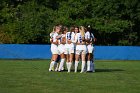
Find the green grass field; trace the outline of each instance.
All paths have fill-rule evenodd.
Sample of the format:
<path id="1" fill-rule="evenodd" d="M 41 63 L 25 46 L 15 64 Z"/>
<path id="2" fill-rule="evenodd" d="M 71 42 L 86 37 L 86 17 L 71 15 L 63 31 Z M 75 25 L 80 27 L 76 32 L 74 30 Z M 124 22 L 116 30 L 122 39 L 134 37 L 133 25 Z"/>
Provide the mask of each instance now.
<path id="1" fill-rule="evenodd" d="M 98 60 L 95 62 L 96 68 L 96 72 L 94 73 L 79 73 L 70 72 L 72 73 L 62 72 L 48 72 L 49 64 L 49 60 L 0 60 L 0 93 L 140 93 L 140 61 L 102 61 Z"/>

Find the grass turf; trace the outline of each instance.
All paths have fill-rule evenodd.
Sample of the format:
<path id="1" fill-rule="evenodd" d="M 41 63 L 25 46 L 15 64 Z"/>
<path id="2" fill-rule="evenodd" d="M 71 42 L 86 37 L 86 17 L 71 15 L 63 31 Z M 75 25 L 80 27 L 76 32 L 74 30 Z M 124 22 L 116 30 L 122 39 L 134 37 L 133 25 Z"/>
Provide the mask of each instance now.
<path id="1" fill-rule="evenodd" d="M 0 93 L 140 93 L 140 61 L 105 61 L 97 60 L 95 64 L 96 66 L 96 72 L 94 73 L 79 73 L 70 72 L 72 73 L 62 72 L 48 72 L 49 64 L 49 60 L 0 60 Z"/>

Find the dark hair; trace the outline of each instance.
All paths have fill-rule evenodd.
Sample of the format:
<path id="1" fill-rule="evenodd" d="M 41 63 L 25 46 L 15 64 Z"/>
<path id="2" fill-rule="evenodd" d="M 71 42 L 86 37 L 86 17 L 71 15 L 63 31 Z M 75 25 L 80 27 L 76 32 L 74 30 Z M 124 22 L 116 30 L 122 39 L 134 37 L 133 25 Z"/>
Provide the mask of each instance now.
<path id="1" fill-rule="evenodd" d="M 78 32 L 79 32 L 79 28 L 80 27 L 76 26 L 73 28 L 78 28 Z"/>
<path id="2" fill-rule="evenodd" d="M 65 26 L 64 26 L 60 29 L 62 29 L 62 34 L 64 34 L 64 30 L 65 32 L 68 28 Z"/>
<path id="3" fill-rule="evenodd" d="M 92 32 L 91 31 L 92 29 L 90 25 L 89 24 L 86 28 L 88 32 L 89 30 L 90 36 L 91 37 Z"/>
<path id="4" fill-rule="evenodd" d="M 76 27 L 72 26 L 70 28 L 70 32 L 74 32 L 74 28 Z"/>

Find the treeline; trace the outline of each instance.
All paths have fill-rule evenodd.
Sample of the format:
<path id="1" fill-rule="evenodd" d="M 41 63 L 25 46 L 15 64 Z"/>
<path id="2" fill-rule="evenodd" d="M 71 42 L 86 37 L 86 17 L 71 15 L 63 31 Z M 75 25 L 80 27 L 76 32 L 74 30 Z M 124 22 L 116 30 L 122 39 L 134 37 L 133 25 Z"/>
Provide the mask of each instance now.
<path id="1" fill-rule="evenodd" d="M 52 30 L 53 26 L 57 24 L 61 24 L 65 25 L 69 27 L 75 25 L 77 26 L 84 25 L 84 26 L 91 25 L 94 34 L 97 39 L 96 45 L 140 45 L 140 1 L 138 0 L 0 0 L 0 43 L 8 43 L 25 44 L 23 43 L 30 44 L 48 44 L 49 42 L 49 34 Z"/>

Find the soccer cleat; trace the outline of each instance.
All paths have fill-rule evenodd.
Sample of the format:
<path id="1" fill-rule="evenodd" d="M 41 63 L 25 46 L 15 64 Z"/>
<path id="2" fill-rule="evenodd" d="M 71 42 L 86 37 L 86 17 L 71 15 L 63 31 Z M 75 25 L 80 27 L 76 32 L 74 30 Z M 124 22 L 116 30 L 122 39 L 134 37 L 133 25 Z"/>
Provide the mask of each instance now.
<path id="1" fill-rule="evenodd" d="M 54 71 L 54 65 L 51 70 Z"/>
<path id="2" fill-rule="evenodd" d="M 49 69 L 49 73 L 50 72 L 53 70 Z"/>
<path id="3" fill-rule="evenodd" d="M 81 73 L 85 72 L 83 71 L 79 72 Z"/>
<path id="4" fill-rule="evenodd" d="M 77 70 L 73 71 L 76 73 L 77 73 Z"/>
<path id="5" fill-rule="evenodd" d="M 63 66 L 61 70 L 64 71 L 64 67 Z"/>

